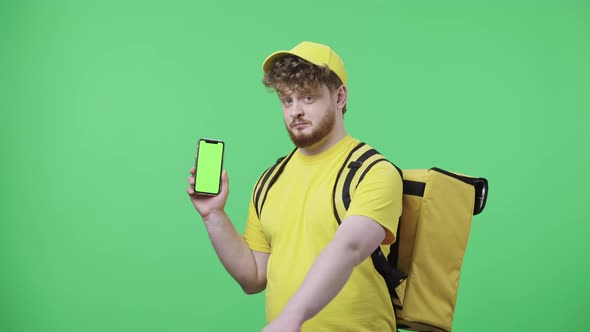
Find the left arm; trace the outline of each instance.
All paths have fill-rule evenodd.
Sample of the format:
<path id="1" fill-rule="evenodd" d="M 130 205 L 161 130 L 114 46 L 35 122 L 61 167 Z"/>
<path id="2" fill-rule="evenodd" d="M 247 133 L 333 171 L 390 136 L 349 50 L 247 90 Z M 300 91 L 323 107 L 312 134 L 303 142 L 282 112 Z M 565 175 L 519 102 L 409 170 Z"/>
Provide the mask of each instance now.
<path id="1" fill-rule="evenodd" d="M 299 331 L 303 323 L 313 317 L 329 303 L 342 289 L 350 277 L 354 268 L 368 258 L 372 253 L 382 242 L 385 238 L 386 232 L 382 226 L 368 217 L 354 215 L 346 217 L 337 230 L 333 239 L 320 253 L 307 274 L 301 286 L 288 302 L 280 315 L 265 328 L 262 332 L 281 331 L 279 332 Z"/>

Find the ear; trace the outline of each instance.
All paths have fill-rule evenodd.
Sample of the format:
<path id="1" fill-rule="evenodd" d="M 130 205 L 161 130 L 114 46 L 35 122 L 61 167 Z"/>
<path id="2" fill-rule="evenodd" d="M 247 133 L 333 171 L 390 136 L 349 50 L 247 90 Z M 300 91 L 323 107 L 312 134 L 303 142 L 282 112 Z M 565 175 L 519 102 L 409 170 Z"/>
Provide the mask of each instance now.
<path id="1" fill-rule="evenodd" d="M 342 110 L 345 106 L 347 102 L 347 90 L 346 86 L 342 85 L 336 90 L 336 103 L 339 110 Z"/>

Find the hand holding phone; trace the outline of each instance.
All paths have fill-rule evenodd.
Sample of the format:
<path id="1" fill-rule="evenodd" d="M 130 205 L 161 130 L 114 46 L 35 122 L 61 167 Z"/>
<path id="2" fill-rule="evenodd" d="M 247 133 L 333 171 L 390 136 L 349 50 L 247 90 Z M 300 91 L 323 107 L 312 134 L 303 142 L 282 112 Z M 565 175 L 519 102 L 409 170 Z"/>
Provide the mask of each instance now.
<path id="1" fill-rule="evenodd" d="M 226 172 L 222 171 L 223 165 L 224 143 L 218 140 L 204 139 L 200 139 L 197 145 L 197 153 L 194 167 L 189 170 L 190 175 L 188 179 L 189 186 L 187 191 L 193 205 L 205 222 L 213 212 L 223 212 L 229 193 L 229 181 Z"/>
<path id="2" fill-rule="evenodd" d="M 223 141 L 211 139 L 199 139 L 197 147 L 197 153 L 195 163 L 196 173 L 195 171 L 194 191 L 198 194 L 215 196 L 220 193 L 221 185 L 221 176 L 223 167 L 224 145 L 225 145 Z"/>

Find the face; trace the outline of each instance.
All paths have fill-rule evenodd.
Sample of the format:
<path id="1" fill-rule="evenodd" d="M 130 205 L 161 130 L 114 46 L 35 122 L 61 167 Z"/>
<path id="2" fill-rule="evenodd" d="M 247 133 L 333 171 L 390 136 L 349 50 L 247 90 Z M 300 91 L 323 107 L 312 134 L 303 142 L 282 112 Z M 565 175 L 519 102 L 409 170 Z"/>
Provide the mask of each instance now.
<path id="1" fill-rule="evenodd" d="M 325 84 L 313 90 L 304 93 L 293 91 L 285 91 L 279 92 L 279 96 L 283 110 L 285 125 L 291 139 L 296 146 L 300 148 L 304 148 L 312 146 L 321 141 L 330 134 L 334 127 L 336 119 L 337 108 L 336 101 L 336 93 L 331 93 Z"/>

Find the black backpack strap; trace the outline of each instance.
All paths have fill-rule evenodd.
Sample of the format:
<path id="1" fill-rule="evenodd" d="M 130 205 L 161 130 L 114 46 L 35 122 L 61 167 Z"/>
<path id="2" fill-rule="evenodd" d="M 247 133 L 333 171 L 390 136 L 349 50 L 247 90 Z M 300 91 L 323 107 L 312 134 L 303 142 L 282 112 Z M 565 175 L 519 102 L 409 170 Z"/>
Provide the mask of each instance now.
<path id="1" fill-rule="evenodd" d="M 362 148 L 367 144 L 364 143 L 359 143 L 356 147 L 352 149 L 342 165 L 337 175 L 336 180 L 334 184 L 332 195 L 333 199 L 333 207 L 334 215 L 339 226 L 341 222 L 341 217 L 343 217 L 346 211 L 343 206 L 340 206 L 337 194 L 337 188 L 342 188 L 342 186 L 339 182 L 339 180 L 348 163 L 352 157 L 355 152 Z"/>
<path id="2" fill-rule="evenodd" d="M 361 154 L 355 161 L 350 162 L 348 166 L 349 170 L 346 176 L 343 184 L 342 199 L 345 209 L 348 210 L 351 200 L 351 194 L 350 189 L 352 181 L 357 172 L 369 158 L 380 154 L 374 149 L 368 149 Z M 367 166 L 363 174 L 359 179 L 355 188 L 356 189 L 358 185 L 368 170 L 370 168 L 378 162 L 378 160 L 384 158 L 379 158 Z"/>
<path id="3" fill-rule="evenodd" d="M 384 161 L 390 162 L 382 156 L 378 151 L 361 142 L 350 152 L 340 169 L 337 175 L 333 190 L 333 208 L 336 221 L 340 224 L 350 205 L 352 198 L 352 194 L 358 186 L 370 169 L 378 163 Z M 401 177 L 402 172 L 398 167 L 391 163 L 398 171 Z M 359 171 L 361 171 L 359 176 Z"/>
<path id="4" fill-rule="evenodd" d="M 381 162 L 389 162 L 394 166 L 403 180 L 402 171 L 396 165 L 390 162 L 377 151 L 364 143 L 359 143 L 351 152 L 343 164 L 337 176 L 333 192 L 333 203 L 336 220 L 340 224 L 351 203 L 353 193 L 370 170 L 377 164 Z M 374 265 L 379 274 L 383 277 L 388 288 L 390 295 L 398 298 L 395 289 L 407 276 L 397 269 L 399 236 L 399 227 L 398 227 L 395 241 L 391 248 L 389 260 L 384 256 L 380 246 L 372 253 L 371 257 Z M 360 170 L 360 175 L 356 175 Z"/>
<path id="5" fill-rule="evenodd" d="M 378 272 L 383 278 L 387 286 L 389 294 L 393 297 L 399 299 L 397 292 L 395 290 L 407 276 L 403 273 L 397 269 L 397 265 L 393 265 L 393 262 L 386 259 L 380 247 L 379 247 L 372 253 L 371 257 L 375 268 Z M 391 250 L 394 251 L 393 245 L 391 245 Z M 397 238 L 395 243 L 393 244 L 398 243 Z"/>
<path id="6" fill-rule="evenodd" d="M 352 194 L 358 185 L 360 177 L 356 174 L 361 168 L 365 169 L 367 164 L 372 162 L 376 159 L 380 159 L 380 154 L 374 149 L 362 142 L 355 146 L 351 151 L 343 163 L 337 175 L 333 189 L 333 205 L 334 215 L 338 224 L 341 223 L 350 205 Z"/>
<path id="7" fill-rule="evenodd" d="M 265 171 L 256 184 L 254 189 L 252 198 L 257 215 L 259 219 L 269 190 L 274 184 L 282 173 L 286 165 L 293 155 L 297 149 L 294 149 L 291 153 L 286 156 L 279 158 L 275 164 L 271 167 Z"/>

